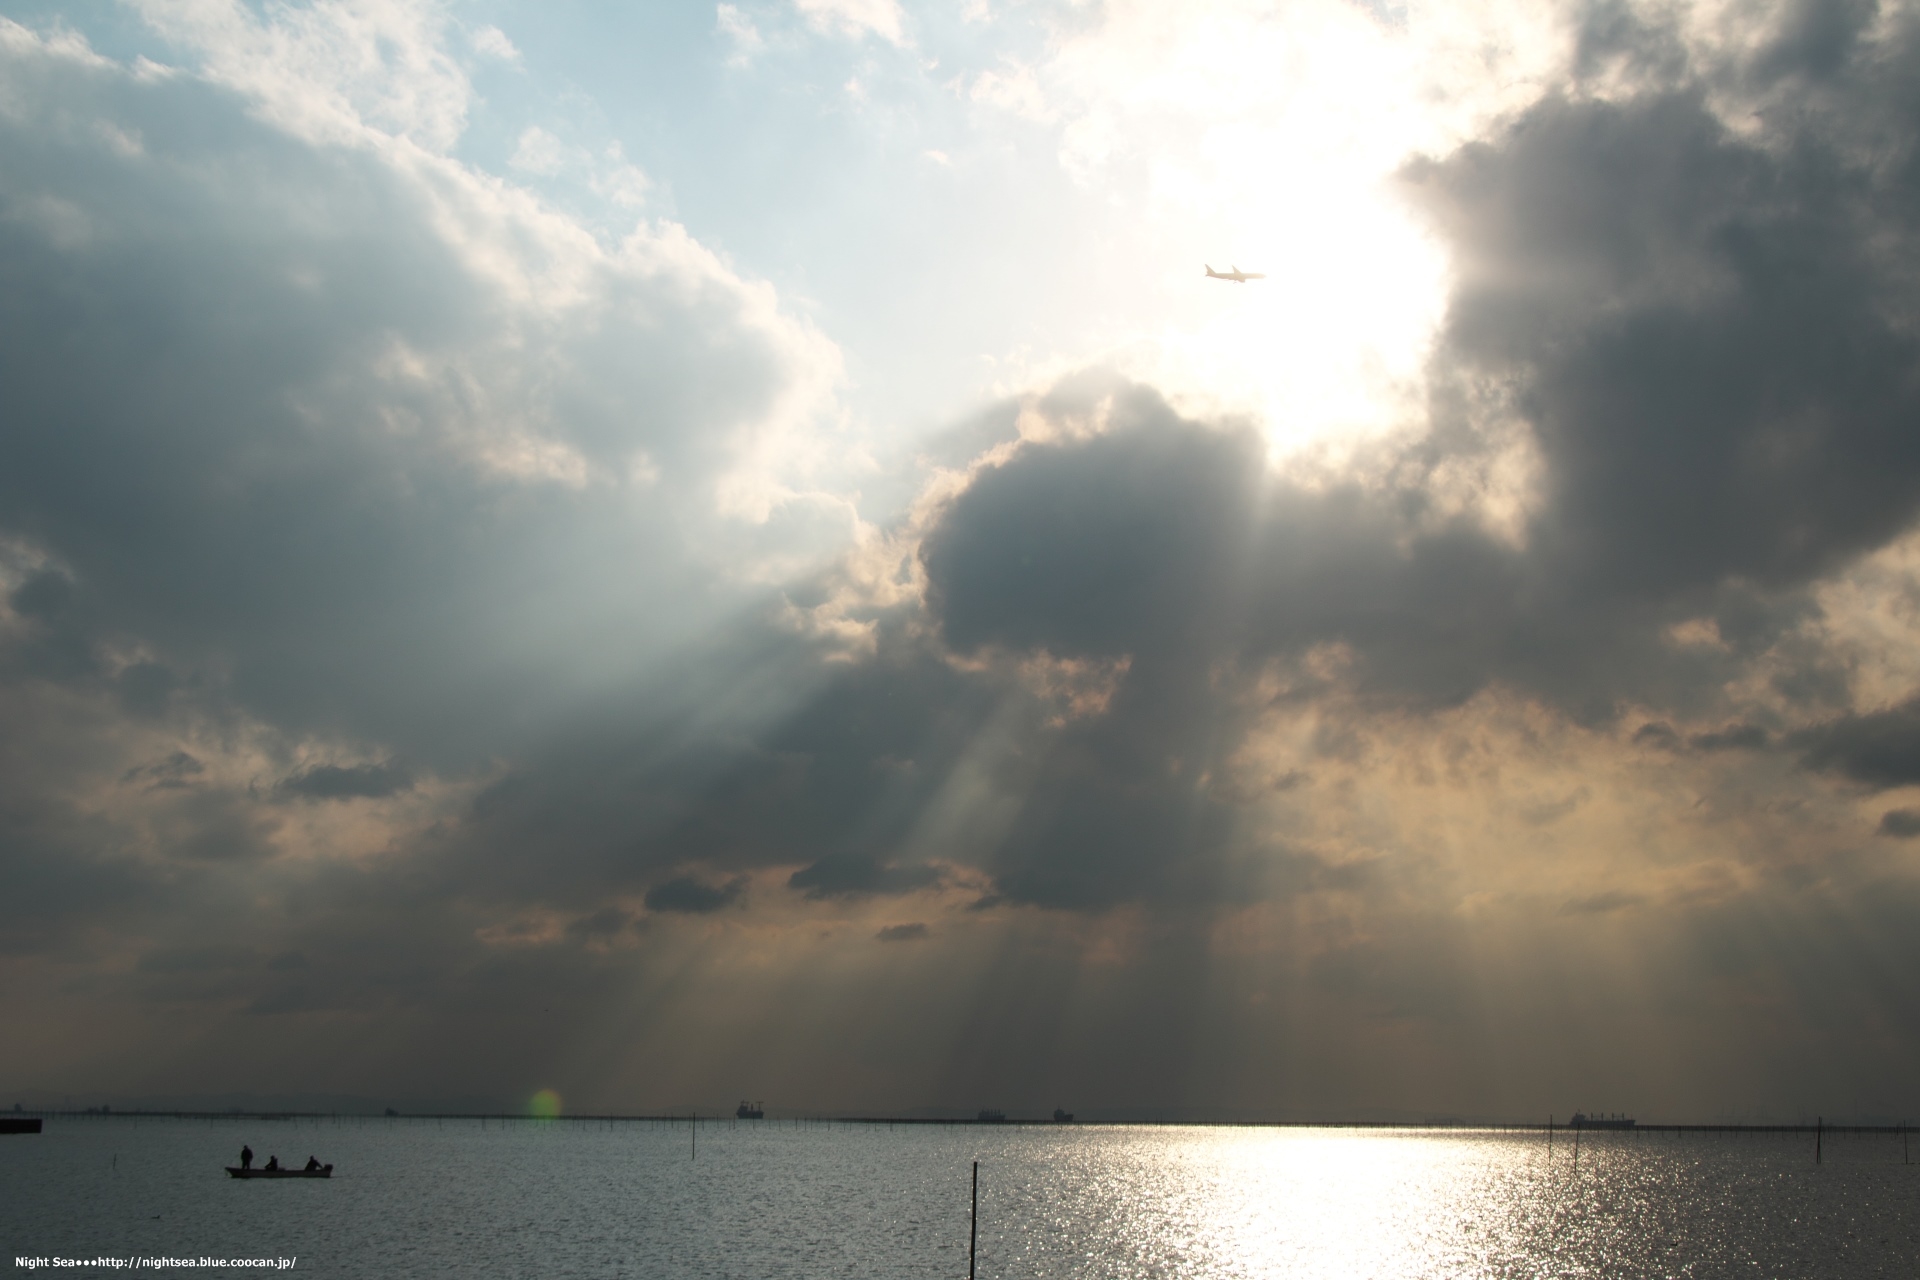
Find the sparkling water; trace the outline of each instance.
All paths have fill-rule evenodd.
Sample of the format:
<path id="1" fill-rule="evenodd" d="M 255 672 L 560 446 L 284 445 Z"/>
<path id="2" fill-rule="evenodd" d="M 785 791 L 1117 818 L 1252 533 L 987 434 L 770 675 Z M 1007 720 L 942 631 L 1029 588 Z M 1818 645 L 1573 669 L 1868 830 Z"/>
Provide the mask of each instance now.
<path id="1" fill-rule="evenodd" d="M 978 1277 L 1222 1280 L 1245 1277 L 1831 1277 L 1920 1275 L 1920 1165 L 1906 1165 L 1900 1136 L 1828 1135 L 1819 1166 L 1810 1136 L 1585 1133 L 1577 1157 L 1568 1135 L 1490 1131 L 1088 1126 L 937 1126 L 715 1121 L 693 1133 L 687 1122 L 146 1119 L 49 1119 L 43 1135 L 0 1137 L 0 1223 L 9 1267 L 23 1257 L 291 1260 L 294 1272 L 329 1276 L 946 1277 L 967 1275 L 971 1163 L 979 1161 Z M 231 1180 L 223 1171 L 244 1144 L 297 1168 L 312 1154 L 336 1166 L 331 1180 Z"/>

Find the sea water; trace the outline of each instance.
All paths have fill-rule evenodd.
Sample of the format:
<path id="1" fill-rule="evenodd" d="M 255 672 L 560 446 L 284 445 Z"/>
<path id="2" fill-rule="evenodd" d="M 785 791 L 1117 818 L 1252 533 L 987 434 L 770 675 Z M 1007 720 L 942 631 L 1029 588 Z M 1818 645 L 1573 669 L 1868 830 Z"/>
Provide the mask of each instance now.
<path id="1" fill-rule="evenodd" d="M 978 1277 L 1217 1280 L 1262 1277 L 1899 1277 L 1920 1276 L 1920 1164 L 1907 1165 L 1900 1136 L 1828 1136 L 1818 1165 L 1810 1135 L 1584 1134 L 1580 1143 L 1535 1132 L 1135 1126 L 933 1126 L 762 1121 L 684 1122 L 50 1119 L 42 1135 L 0 1137 L 0 1224 L 9 1268 L 24 1258 L 290 1260 L 293 1272 L 323 1276 L 758 1277 L 962 1277 L 967 1275 L 972 1164 L 979 1161 Z M 223 1171 L 243 1145 L 297 1167 L 311 1154 L 335 1166 L 331 1180 L 231 1180 Z"/>

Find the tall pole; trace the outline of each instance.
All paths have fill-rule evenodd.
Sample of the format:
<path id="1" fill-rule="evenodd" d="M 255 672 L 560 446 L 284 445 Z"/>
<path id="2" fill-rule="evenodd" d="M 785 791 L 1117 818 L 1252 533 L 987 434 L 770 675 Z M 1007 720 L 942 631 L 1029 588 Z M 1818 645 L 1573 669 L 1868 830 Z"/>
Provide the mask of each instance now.
<path id="1" fill-rule="evenodd" d="M 969 1267 L 968 1280 L 974 1280 L 977 1242 L 978 1161 L 975 1160 L 972 1167 L 972 1200 L 970 1217 Z"/>
<path id="2" fill-rule="evenodd" d="M 690 1154 L 690 1160 L 697 1160 L 697 1111 L 690 1112 L 691 1118 L 690 1129 L 691 1133 Z"/>

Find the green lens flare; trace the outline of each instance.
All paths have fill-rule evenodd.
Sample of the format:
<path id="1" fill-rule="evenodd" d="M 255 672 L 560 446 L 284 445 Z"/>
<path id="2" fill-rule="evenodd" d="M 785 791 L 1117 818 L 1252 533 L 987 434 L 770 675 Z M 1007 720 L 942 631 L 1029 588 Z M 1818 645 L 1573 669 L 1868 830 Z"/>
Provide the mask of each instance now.
<path id="1" fill-rule="evenodd" d="M 562 1102 L 558 1093 L 551 1089 L 542 1089 L 534 1094 L 529 1103 L 530 1114 L 535 1118 L 546 1119 L 558 1118 L 562 1110 Z"/>

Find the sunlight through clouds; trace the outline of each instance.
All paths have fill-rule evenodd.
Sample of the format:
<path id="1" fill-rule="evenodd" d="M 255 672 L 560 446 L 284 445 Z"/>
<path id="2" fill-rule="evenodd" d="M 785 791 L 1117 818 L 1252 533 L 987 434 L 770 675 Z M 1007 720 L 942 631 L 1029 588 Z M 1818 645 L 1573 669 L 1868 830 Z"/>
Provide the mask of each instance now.
<path id="1" fill-rule="evenodd" d="M 1899 976 L 1920 964 L 1920 504 L 1915 5 L 1223 1 L 926 5 L 837 0 L 551 9 L 393 0 L 137 0 L 123 22 L 1 4 L 0 139 L 0 870 L 0 1015 L 31 1032 L 0 1049 L 0 1087 L 237 1088 L 257 1069 L 304 1089 L 459 1093 L 516 1106 L 549 1085 L 577 1112 L 682 1101 L 751 1071 L 784 1106 L 967 1109 L 964 1102 L 1158 1115 L 1550 1111 L 1576 1089 L 1692 1107 L 1896 1106 L 1915 1041 Z"/>
<path id="2" fill-rule="evenodd" d="M 1073 355 L 1107 361 L 1159 385 L 1198 412 L 1253 412 L 1263 423 L 1276 456 L 1387 431 L 1420 412 L 1424 371 L 1449 284 L 1445 250 L 1395 190 L 1395 173 L 1417 154 L 1443 151 L 1532 100 L 1568 57 L 1568 38 L 1553 10 L 1536 6 L 1414 6 L 1391 21 L 1339 0 L 1277 4 L 1231 2 L 1203 5 L 1110 4 L 1085 23 L 1065 24 L 1041 62 L 982 73 L 974 98 L 1036 121 L 1060 121 L 1059 161 L 1076 182 L 1128 211 L 1107 225 L 1101 251 L 1139 287 Z M 1245 286 L 1195 285 L 1203 261 L 1265 272 L 1269 279 Z"/>

